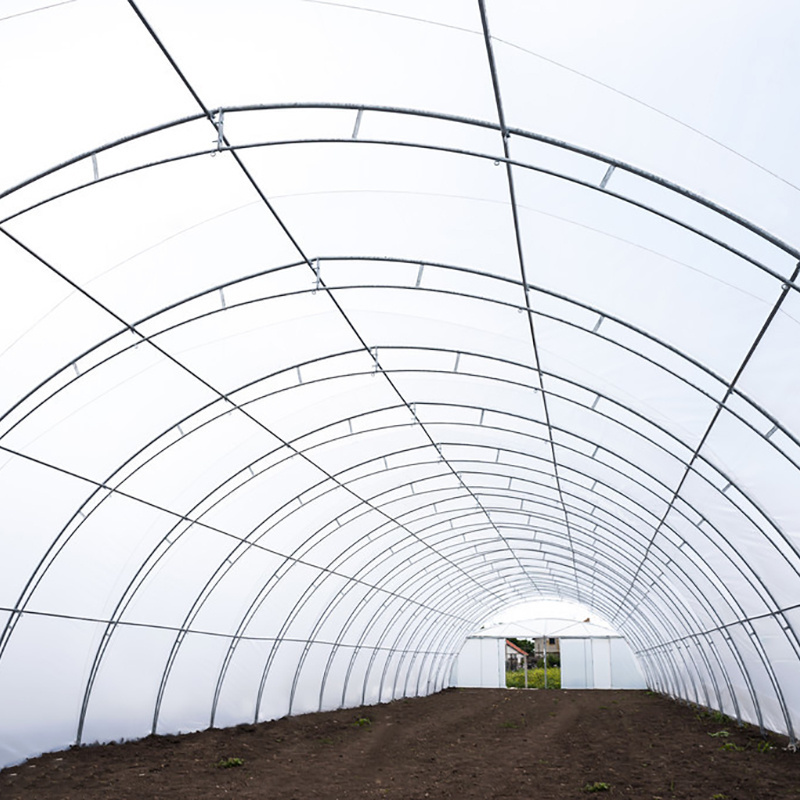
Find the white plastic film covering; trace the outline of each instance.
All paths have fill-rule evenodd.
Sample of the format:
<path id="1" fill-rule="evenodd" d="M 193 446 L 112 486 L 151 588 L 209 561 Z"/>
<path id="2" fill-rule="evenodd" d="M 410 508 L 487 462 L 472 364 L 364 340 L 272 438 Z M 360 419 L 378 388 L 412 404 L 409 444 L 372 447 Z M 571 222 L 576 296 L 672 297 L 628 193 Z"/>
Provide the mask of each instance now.
<path id="1" fill-rule="evenodd" d="M 6 75 L 0 203 L 0 766 L 68 744 L 190 730 L 425 694 L 447 686 L 465 637 L 498 608 L 539 597 L 580 601 L 611 622 L 631 646 L 649 686 L 791 736 L 800 724 L 800 505 L 800 360 L 798 110 L 798 6 L 682 1 L 666 6 L 622 0 L 547 5 L 520 0 L 198 2 L 141 0 L 9 0 L 0 12 L 0 70 Z"/>

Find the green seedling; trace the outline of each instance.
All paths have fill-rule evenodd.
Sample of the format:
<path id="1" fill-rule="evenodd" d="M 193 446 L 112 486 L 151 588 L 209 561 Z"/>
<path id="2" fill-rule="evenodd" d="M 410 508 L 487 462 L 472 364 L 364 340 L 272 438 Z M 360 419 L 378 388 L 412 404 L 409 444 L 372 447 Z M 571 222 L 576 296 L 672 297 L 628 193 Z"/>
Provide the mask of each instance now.
<path id="1" fill-rule="evenodd" d="M 366 727 L 371 725 L 371 720 L 367 717 L 359 717 L 353 724 L 358 727 Z"/>
<path id="2" fill-rule="evenodd" d="M 595 782 L 590 784 L 588 782 L 583 788 L 585 792 L 592 793 L 604 791 L 609 791 L 611 787 L 608 783 L 602 782 Z"/>
<path id="3" fill-rule="evenodd" d="M 236 757 L 222 759 L 215 765 L 219 768 L 225 768 L 238 767 L 244 765 L 244 760 L 240 758 Z"/>
<path id="4" fill-rule="evenodd" d="M 501 727 L 506 728 L 511 728 L 516 729 L 518 726 L 516 722 L 512 721 L 507 721 L 502 723 L 501 722 Z"/>
<path id="5" fill-rule="evenodd" d="M 724 729 L 713 733 L 707 733 L 711 737 L 717 738 L 719 737 L 726 738 L 730 736 L 730 732 Z"/>
<path id="6" fill-rule="evenodd" d="M 768 740 L 763 740 L 759 742 L 756 748 L 758 752 L 763 753 L 769 752 L 775 749 L 775 745 Z"/>
<path id="7" fill-rule="evenodd" d="M 713 795 L 711 800 L 727 800 L 727 796 L 723 793 L 716 793 Z"/>
<path id="8" fill-rule="evenodd" d="M 726 751 L 741 751 L 745 749 L 745 748 L 737 745 L 733 742 L 725 742 L 720 748 Z"/>

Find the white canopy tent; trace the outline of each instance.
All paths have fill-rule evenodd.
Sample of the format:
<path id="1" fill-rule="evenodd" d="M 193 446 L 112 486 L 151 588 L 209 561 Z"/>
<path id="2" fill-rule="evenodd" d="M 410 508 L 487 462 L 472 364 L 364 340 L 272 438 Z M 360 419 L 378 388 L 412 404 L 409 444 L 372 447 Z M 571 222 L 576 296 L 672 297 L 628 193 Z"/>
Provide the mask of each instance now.
<path id="1" fill-rule="evenodd" d="M 454 666 L 453 679 L 456 685 L 506 687 L 505 648 L 501 645 L 511 638 L 535 640 L 544 639 L 557 639 L 559 643 L 560 669 L 560 689 L 638 689 L 647 688 L 640 667 L 630 647 L 620 635 L 607 625 L 595 621 L 556 617 L 536 617 L 487 625 L 469 636 Z"/>
<path id="2" fill-rule="evenodd" d="M 475 638 L 510 638 L 533 639 L 566 637 L 575 638 L 607 637 L 620 635 L 608 627 L 595 622 L 561 618 L 533 618 L 486 626 L 471 635 Z"/>
<path id="3" fill-rule="evenodd" d="M 797 281 L 800 207 L 798 4 L 785 2 L 543 3 L 526 0 L 231 0 L 222 5 L 204 0 L 7 0 L 0 11 L 4 123 L 0 189 L 0 765 L 68 744 L 216 726 L 439 691 L 466 636 L 495 610 L 534 597 L 562 598 L 586 604 L 626 636 L 653 688 L 793 736 L 800 721 L 800 285 Z"/>

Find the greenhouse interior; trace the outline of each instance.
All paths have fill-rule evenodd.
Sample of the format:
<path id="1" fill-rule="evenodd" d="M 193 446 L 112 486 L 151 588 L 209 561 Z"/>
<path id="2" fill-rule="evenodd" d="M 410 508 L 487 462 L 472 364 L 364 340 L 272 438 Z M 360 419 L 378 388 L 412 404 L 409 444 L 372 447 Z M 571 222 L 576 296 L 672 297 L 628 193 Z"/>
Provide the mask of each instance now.
<path id="1" fill-rule="evenodd" d="M 0 767 L 71 745 L 194 731 L 433 694 L 452 685 L 454 665 L 467 638 L 504 608 L 539 598 L 579 603 L 625 639 L 649 689 L 795 739 L 800 721 L 800 200 L 798 4 L 664 3 L 503 0 L 5 0 L 0 11 L 4 114 L 0 185 Z"/>

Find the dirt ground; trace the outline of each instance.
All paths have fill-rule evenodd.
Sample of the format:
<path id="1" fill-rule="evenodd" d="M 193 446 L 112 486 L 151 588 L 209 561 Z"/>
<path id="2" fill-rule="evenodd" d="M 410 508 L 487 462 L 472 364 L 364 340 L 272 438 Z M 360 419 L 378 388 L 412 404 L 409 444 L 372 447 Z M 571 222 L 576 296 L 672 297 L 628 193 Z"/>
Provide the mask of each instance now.
<path id="1" fill-rule="evenodd" d="M 548 798 L 625 797 L 640 800 L 758 800 L 800 798 L 800 754 L 787 751 L 785 738 L 771 736 L 768 750 L 756 730 L 721 721 L 664 697 L 640 691 L 600 691 L 452 689 L 430 697 L 401 700 L 383 705 L 287 718 L 268 723 L 176 736 L 160 736 L 123 744 L 83 747 L 46 755 L 0 772 L 0 799 L 51 800 L 180 800 L 233 797 L 265 800 L 363 798 L 415 800 L 425 798 Z M 223 768 L 223 759 L 240 759 L 243 763 Z"/>

